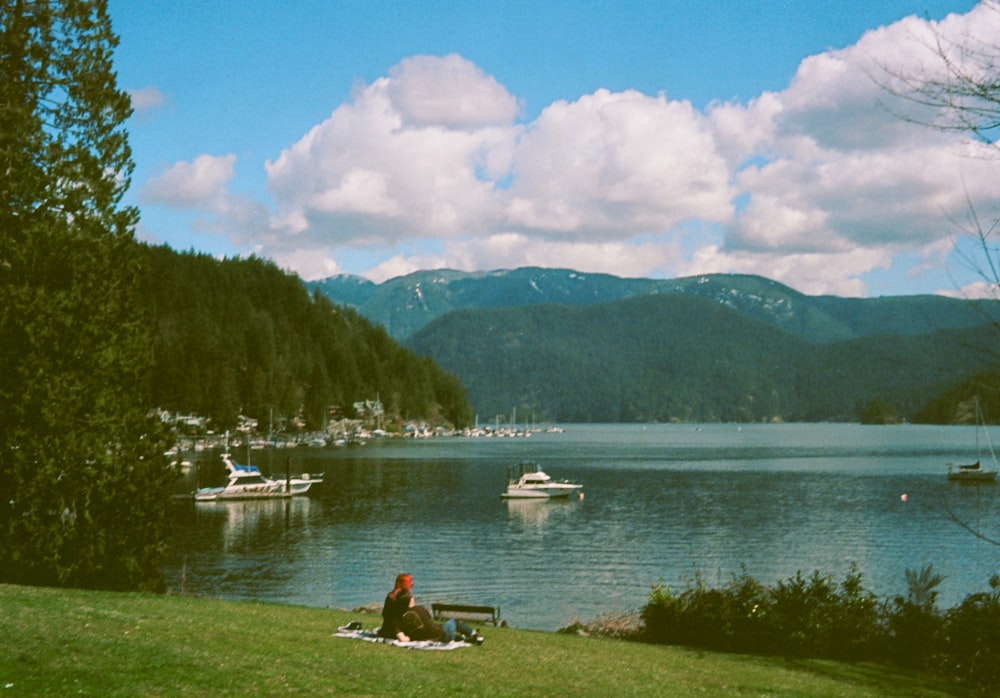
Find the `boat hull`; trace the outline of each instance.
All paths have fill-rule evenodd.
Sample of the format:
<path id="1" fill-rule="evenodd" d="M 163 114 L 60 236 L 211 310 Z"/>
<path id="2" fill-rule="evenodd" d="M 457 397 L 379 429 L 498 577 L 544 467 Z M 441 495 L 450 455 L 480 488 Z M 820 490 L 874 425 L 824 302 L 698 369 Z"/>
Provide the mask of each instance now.
<path id="1" fill-rule="evenodd" d="M 226 488 L 220 487 L 215 487 L 213 488 L 205 488 L 198 490 L 194 493 L 194 497 L 195 501 L 215 501 L 218 497 L 218 495 Z"/>
<path id="2" fill-rule="evenodd" d="M 509 486 L 506 492 L 502 493 L 501 497 L 507 499 L 543 499 L 564 498 L 568 497 L 581 489 L 582 485 L 555 485 L 544 487 L 525 487 Z"/>
<path id="3" fill-rule="evenodd" d="M 981 462 L 977 460 L 975 463 L 965 465 L 949 464 L 948 475 L 948 481 L 981 483 L 986 482 L 992 482 L 996 480 L 997 474 L 996 470 L 981 467 Z"/>
<path id="4" fill-rule="evenodd" d="M 210 488 L 206 490 L 199 490 L 195 495 L 195 501 L 229 501 L 263 499 L 278 499 L 291 497 L 296 493 L 287 491 L 283 486 L 268 485 L 242 488 Z"/>
<path id="5" fill-rule="evenodd" d="M 225 486 L 198 489 L 194 494 L 195 501 L 229 501 L 267 499 L 280 499 L 307 494 L 312 485 L 322 483 L 322 473 L 316 478 L 304 472 L 301 476 L 275 480 L 264 476 L 257 467 L 235 463 L 227 452 L 222 457 L 223 462 L 230 474 L 229 481 Z"/>
<path id="6" fill-rule="evenodd" d="M 979 470 L 967 471 L 959 470 L 955 470 L 948 473 L 948 480 L 956 482 L 970 482 L 977 483 L 994 482 L 997 477 L 997 471 Z"/>

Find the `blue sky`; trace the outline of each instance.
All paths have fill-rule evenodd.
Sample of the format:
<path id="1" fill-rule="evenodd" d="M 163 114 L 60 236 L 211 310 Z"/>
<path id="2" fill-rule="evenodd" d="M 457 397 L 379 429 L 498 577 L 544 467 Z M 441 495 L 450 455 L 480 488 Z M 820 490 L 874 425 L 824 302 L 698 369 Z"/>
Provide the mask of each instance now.
<path id="1" fill-rule="evenodd" d="M 258 254 L 307 279 L 352 272 L 378 281 L 422 268 L 493 269 L 535 265 L 639 277 L 672 277 L 721 272 L 758 273 L 805 292 L 860 296 L 934 292 L 975 294 L 979 275 L 962 260 L 969 200 L 988 221 L 1000 212 L 996 150 L 905 122 L 882 103 L 892 99 L 872 80 L 936 69 L 927 43 L 937 36 L 989 41 L 1000 34 L 1000 11 L 968 1 L 912 0 L 745 2 L 416 2 L 210 0 L 163 3 L 110 0 L 112 22 L 122 41 L 115 56 L 120 86 L 132 93 L 137 111 L 128 124 L 136 167 L 128 201 L 141 207 L 141 238 L 219 255 Z"/>

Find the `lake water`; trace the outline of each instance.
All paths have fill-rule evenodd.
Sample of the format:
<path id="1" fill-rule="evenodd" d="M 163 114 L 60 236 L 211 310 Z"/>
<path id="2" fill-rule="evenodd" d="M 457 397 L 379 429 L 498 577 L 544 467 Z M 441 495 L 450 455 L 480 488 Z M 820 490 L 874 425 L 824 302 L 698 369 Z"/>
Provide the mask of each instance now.
<path id="1" fill-rule="evenodd" d="M 327 451 L 304 449 L 252 454 L 267 471 L 269 456 L 283 463 L 291 455 L 293 471 L 325 472 L 325 482 L 308 497 L 282 501 L 177 504 L 175 535 L 168 572 L 168 588 L 204 596 L 350 608 L 382 600 L 400 570 L 413 573 L 418 602 L 449 601 L 497 605 L 512 626 L 549 631 L 603 614 L 640 611 L 652 586 L 661 581 L 680 590 L 698 574 L 715 587 L 744 571 L 767 585 L 816 570 L 842 581 L 854 562 L 862 573 L 865 588 L 884 598 L 906 593 L 904 571 L 930 564 L 945 577 L 938 606 L 952 607 L 970 593 L 987 589 L 990 576 L 1000 571 L 1000 547 L 959 527 L 953 515 L 984 536 L 1000 541 L 1000 486 L 948 483 L 946 463 L 976 458 L 974 428 L 905 425 L 882 427 L 843 424 L 723 425 L 569 425 L 563 434 L 534 434 L 529 438 L 483 439 L 380 440 L 365 446 Z M 536 459 L 550 475 L 584 483 L 585 499 L 559 502 L 502 501 L 507 466 L 523 459 Z"/>

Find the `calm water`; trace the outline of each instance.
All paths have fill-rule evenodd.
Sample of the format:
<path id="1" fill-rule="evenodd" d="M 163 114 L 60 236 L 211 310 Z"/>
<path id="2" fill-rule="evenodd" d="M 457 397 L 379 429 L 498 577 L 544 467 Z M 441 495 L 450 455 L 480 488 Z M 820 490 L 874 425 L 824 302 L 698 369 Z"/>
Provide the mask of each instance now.
<path id="1" fill-rule="evenodd" d="M 351 608 L 382 599 L 399 570 L 415 575 L 417 599 L 493 604 L 513 626 L 550 631 L 600 614 L 640 610 L 652 585 L 660 581 L 680 589 L 699 573 L 712 585 L 724 584 L 743 570 L 766 584 L 819 570 L 841 582 L 854 562 L 863 574 L 865 587 L 882 597 L 905 593 L 904 571 L 931 563 L 945 577 L 939 605 L 949 608 L 972 592 L 986 589 L 990 575 L 1000 571 L 1000 549 L 959 528 L 949 511 L 992 540 L 1000 539 L 1000 485 L 972 486 L 946 482 L 946 462 L 975 458 L 975 431 L 968 427 L 825 425 L 572 425 L 562 434 L 540 434 L 518 439 L 441 439 L 417 442 L 392 440 L 336 451 L 276 451 L 282 467 L 290 452 L 294 469 L 327 474 L 313 496 L 286 501 L 177 504 L 175 545 L 168 573 L 170 588 L 208 596 Z M 532 502 L 500 500 L 507 466 L 525 458 L 537 459 L 551 475 L 584 483 L 583 501 Z"/>

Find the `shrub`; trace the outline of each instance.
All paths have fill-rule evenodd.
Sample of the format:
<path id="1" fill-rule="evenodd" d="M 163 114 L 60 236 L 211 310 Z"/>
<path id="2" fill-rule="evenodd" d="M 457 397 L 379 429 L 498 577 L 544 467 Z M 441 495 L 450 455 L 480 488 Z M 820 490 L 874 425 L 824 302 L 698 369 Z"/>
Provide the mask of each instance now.
<path id="1" fill-rule="evenodd" d="M 928 565 L 918 572 L 907 570 L 908 594 L 883 603 L 863 587 L 862 576 L 854 566 L 841 584 L 815 571 L 808 579 L 800 573 L 769 588 L 743 573 L 720 589 L 709 588 L 699 575 L 679 594 L 663 583 L 654 586 L 641 613 L 642 627 L 631 636 L 650 643 L 685 645 L 719 651 L 734 651 L 758 654 L 848 660 L 891 660 L 902 666 L 940 674 L 988 691 L 1000 685 L 1000 575 L 990 579 L 991 591 L 969 595 L 962 604 L 943 614 L 936 609 L 937 587 L 943 579 Z"/>
<path id="2" fill-rule="evenodd" d="M 640 616 L 642 627 L 639 637 L 644 641 L 656 644 L 680 644 L 680 636 L 677 632 L 678 601 L 671 588 L 661 582 L 653 587 L 649 595 L 648 602 L 641 612 Z"/>
<path id="3" fill-rule="evenodd" d="M 887 607 L 885 613 L 889 639 L 887 648 L 888 656 L 901 665 L 916 668 L 936 663 L 935 654 L 942 651 L 941 639 L 943 618 L 936 608 L 937 588 L 944 578 L 933 572 L 932 566 L 928 565 L 919 571 L 907 570 L 906 575 L 908 590 L 906 598 L 896 597 Z"/>
<path id="4" fill-rule="evenodd" d="M 948 674 L 981 687 L 1000 687 L 1000 577 L 994 575 L 990 581 L 991 592 L 971 594 L 958 606 L 947 612 L 944 619 L 944 635 L 947 652 L 943 659 L 943 667 Z"/>
<path id="5" fill-rule="evenodd" d="M 861 575 L 852 569 L 851 573 L 839 588 L 827 577 L 815 572 L 808 580 L 799 573 L 773 588 L 768 588 L 744 572 L 721 589 L 710 589 L 699 575 L 683 593 L 676 594 L 666 585 L 655 586 L 642 613 L 643 626 L 642 637 L 649 642 L 690 645 L 708 649 L 794 656 L 817 656 L 841 658 L 856 658 L 869 655 L 882 636 L 877 598 L 863 590 Z"/>
<path id="6" fill-rule="evenodd" d="M 901 597 L 896 597 L 891 604 L 886 604 L 887 627 L 889 635 L 886 651 L 889 658 L 903 666 L 914 668 L 924 667 L 935 662 L 934 655 L 942 650 L 941 638 L 943 617 L 935 608 L 914 603 Z"/>

